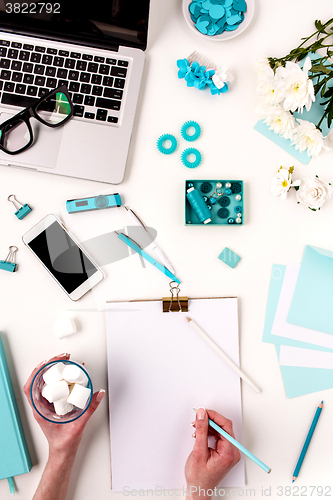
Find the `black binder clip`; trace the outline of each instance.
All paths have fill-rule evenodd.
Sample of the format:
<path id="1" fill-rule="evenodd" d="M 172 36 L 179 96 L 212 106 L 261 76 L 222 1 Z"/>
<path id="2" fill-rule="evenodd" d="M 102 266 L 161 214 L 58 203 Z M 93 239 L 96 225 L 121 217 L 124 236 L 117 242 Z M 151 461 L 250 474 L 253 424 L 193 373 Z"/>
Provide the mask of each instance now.
<path id="1" fill-rule="evenodd" d="M 163 305 L 163 312 L 188 312 L 188 297 L 179 297 L 180 290 L 179 285 L 176 281 L 170 282 L 170 287 L 171 297 L 163 297 L 162 301 Z"/>
<path id="2" fill-rule="evenodd" d="M 5 260 L 5 261 L 0 260 L 0 270 L 2 270 L 10 272 L 15 272 L 17 264 L 13 261 L 15 261 L 15 252 L 19 249 L 15 246 L 10 246 L 9 248 L 9 252 Z"/>
<path id="3" fill-rule="evenodd" d="M 21 204 L 15 197 L 13 194 L 8 197 L 8 201 L 9 201 L 14 204 L 15 207 L 17 211 L 15 213 L 16 217 L 20 220 L 21 220 L 32 211 L 31 207 L 27 204 Z"/>

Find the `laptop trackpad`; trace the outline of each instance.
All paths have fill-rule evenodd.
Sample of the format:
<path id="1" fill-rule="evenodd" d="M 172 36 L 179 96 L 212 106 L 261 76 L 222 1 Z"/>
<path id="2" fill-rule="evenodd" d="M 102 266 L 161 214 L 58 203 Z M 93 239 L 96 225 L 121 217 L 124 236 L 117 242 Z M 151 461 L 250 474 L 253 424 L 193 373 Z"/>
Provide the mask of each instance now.
<path id="1" fill-rule="evenodd" d="M 33 118 L 30 121 L 33 131 L 34 143 L 29 149 L 16 155 L 9 155 L 1 151 L 0 152 L 0 163 L 6 162 L 6 164 L 31 167 L 32 166 L 48 168 L 52 169 L 56 167 L 64 127 L 52 128 L 42 124 Z M 0 115 L 0 124 L 15 114 L 11 114 L 2 112 Z"/>

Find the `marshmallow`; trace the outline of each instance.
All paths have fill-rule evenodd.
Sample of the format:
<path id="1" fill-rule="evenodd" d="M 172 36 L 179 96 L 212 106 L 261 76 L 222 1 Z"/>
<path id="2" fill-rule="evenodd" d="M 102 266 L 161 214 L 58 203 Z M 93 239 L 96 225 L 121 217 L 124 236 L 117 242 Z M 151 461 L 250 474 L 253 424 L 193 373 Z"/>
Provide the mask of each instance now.
<path id="1" fill-rule="evenodd" d="M 42 390 L 42 395 L 48 402 L 52 403 L 52 400 L 49 387 L 48 385 L 44 385 L 44 386 Z"/>
<path id="2" fill-rule="evenodd" d="M 63 379 L 64 379 L 70 384 L 76 383 L 81 385 L 85 387 L 88 385 L 88 379 L 85 373 L 79 366 L 75 365 L 67 365 L 63 371 Z"/>
<path id="3" fill-rule="evenodd" d="M 73 409 L 73 405 L 67 402 L 67 397 L 64 397 L 64 398 L 57 400 L 53 402 L 55 412 L 59 415 L 64 415 L 72 411 Z"/>
<path id="4" fill-rule="evenodd" d="M 60 319 L 53 325 L 55 332 L 59 339 L 69 336 L 77 332 L 77 329 L 76 324 L 73 318 L 69 317 L 64 317 Z"/>
<path id="5" fill-rule="evenodd" d="M 83 409 L 85 406 L 90 396 L 91 392 L 91 390 L 82 386 L 82 385 L 76 383 L 70 395 L 67 400 L 67 402 L 81 409 Z"/>
<path id="6" fill-rule="evenodd" d="M 49 397 L 45 398 L 50 402 L 54 402 L 68 396 L 69 394 L 69 390 L 67 382 L 64 379 L 53 384 L 47 386 L 47 389 L 45 389 L 46 395 Z M 43 396 L 43 391 L 42 394 Z"/>
<path id="7" fill-rule="evenodd" d="M 65 367 L 64 363 L 59 362 L 55 364 L 44 373 L 43 376 L 44 382 L 49 385 L 49 384 L 53 384 L 63 379 L 63 377 L 62 373 Z"/>

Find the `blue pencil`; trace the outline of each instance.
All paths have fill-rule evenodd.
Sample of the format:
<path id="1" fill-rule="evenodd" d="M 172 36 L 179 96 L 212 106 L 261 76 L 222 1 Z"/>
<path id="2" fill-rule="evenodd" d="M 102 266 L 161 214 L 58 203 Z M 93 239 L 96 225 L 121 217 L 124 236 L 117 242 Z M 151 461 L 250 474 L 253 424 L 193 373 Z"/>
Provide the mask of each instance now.
<path id="1" fill-rule="evenodd" d="M 319 406 L 318 406 L 314 417 L 307 436 L 300 455 L 295 469 L 294 471 L 293 478 L 292 482 L 294 482 L 298 476 L 300 470 L 304 460 L 305 456 L 313 435 L 315 429 L 320 415 L 323 407 L 323 401 L 322 401 Z"/>
<path id="2" fill-rule="evenodd" d="M 209 419 L 209 425 L 212 427 L 220 434 L 224 437 L 232 444 L 259 466 L 266 472 L 269 474 L 271 471 L 271 469 L 249 451 L 235 439 L 231 436 L 224 430 L 216 424 L 213 420 Z M 197 409 L 194 408 L 194 411 L 197 412 Z"/>

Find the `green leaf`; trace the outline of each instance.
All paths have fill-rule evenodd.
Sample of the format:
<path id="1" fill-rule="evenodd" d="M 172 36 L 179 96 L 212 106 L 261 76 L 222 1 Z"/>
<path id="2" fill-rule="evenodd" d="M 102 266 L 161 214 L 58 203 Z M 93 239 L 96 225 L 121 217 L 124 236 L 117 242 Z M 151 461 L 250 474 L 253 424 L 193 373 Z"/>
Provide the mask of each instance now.
<path id="1" fill-rule="evenodd" d="M 328 111 L 327 116 L 327 122 L 328 128 L 330 128 L 333 118 L 333 102 L 331 99 L 331 101 L 327 108 L 326 107 L 326 111 Z"/>
<path id="2" fill-rule="evenodd" d="M 321 64 L 312 65 L 311 69 L 310 70 L 311 73 L 318 73 L 320 72 L 328 75 L 332 72 L 331 71 L 328 67 L 321 63 Z"/>
<path id="3" fill-rule="evenodd" d="M 331 87 L 324 93 L 323 97 L 326 98 L 328 98 L 332 96 L 333 94 L 333 87 Z"/>
<path id="4" fill-rule="evenodd" d="M 316 20 L 315 22 L 315 26 L 319 32 L 320 31 L 323 29 L 323 26 L 320 20 Z"/>

